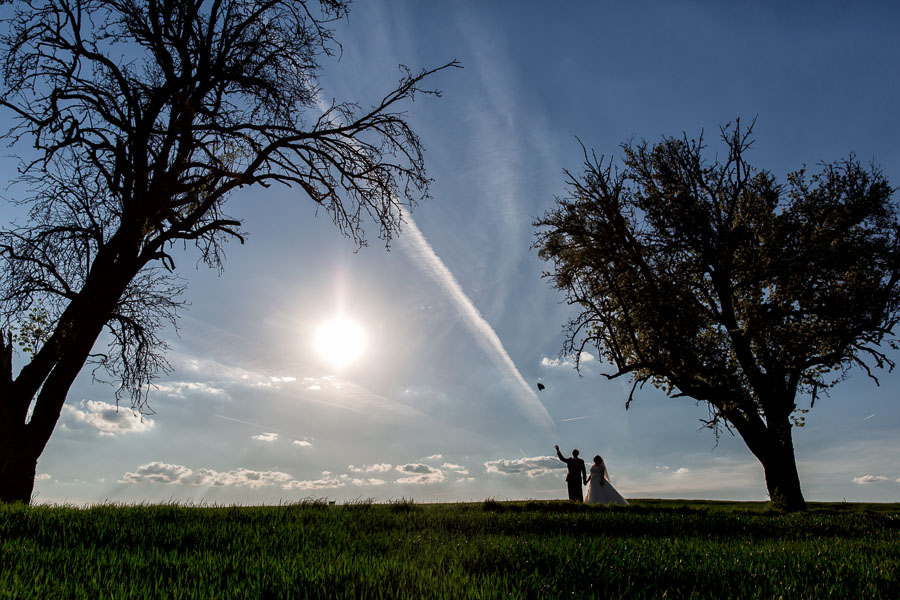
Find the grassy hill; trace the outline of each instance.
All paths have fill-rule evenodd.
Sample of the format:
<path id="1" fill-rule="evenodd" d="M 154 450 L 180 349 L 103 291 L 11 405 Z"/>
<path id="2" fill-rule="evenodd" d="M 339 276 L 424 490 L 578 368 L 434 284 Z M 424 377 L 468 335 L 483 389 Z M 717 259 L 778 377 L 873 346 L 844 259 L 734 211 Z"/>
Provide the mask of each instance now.
<path id="1" fill-rule="evenodd" d="M 360 501 L 334 506 L 318 501 L 267 507 L 197 507 L 173 505 L 103 505 L 85 509 L 45 506 L 0 505 L 0 598 L 663 598 L 900 598 L 900 504 L 812 503 L 805 514 L 770 513 L 764 503 L 636 500 L 628 507 L 598 507 L 559 502 L 486 502 L 454 504 L 419 504 L 402 500 L 383 504 Z"/>

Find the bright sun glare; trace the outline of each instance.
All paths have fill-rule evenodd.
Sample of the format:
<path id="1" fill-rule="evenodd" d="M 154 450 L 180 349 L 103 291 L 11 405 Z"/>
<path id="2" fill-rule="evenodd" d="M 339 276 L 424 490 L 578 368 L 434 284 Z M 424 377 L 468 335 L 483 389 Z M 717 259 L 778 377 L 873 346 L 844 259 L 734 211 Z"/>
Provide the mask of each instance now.
<path id="1" fill-rule="evenodd" d="M 365 349 L 366 339 L 364 330 L 352 320 L 343 316 L 337 316 L 317 327 L 315 338 L 315 347 L 320 356 L 337 370 L 348 366 L 359 359 Z"/>

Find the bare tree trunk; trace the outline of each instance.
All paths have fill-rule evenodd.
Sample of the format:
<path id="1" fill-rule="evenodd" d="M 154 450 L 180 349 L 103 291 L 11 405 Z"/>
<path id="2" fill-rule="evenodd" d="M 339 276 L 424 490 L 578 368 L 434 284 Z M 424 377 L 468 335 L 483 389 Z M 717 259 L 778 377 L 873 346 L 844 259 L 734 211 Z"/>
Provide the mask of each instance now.
<path id="1" fill-rule="evenodd" d="M 56 330 L 65 332 L 64 338 L 47 371 L 38 375 L 38 385 L 32 388 L 22 385 L 21 377 L 14 381 L 12 377 L 12 339 L 0 340 L 0 501 L 29 503 L 33 492 L 37 462 L 54 431 L 70 388 L 88 357 L 108 318 L 130 279 L 126 277 L 115 278 L 101 277 L 98 284 L 87 283 L 80 297 L 66 309 Z M 33 400 L 33 410 L 29 419 L 27 411 Z"/>
<path id="2" fill-rule="evenodd" d="M 26 449 L 25 412 L 21 410 L 21 403 L 14 396 L 12 373 L 12 360 L 13 346 L 11 335 L 4 336 L 0 335 L 0 501 L 29 503 L 32 495 L 36 468 L 37 456 Z"/>
<path id="3" fill-rule="evenodd" d="M 732 409 L 726 416 L 735 427 L 749 449 L 763 466 L 767 488 L 773 508 L 786 511 L 801 511 L 807 509 L 802 493 L 792 440 L 792 430 L 789 413 L 785 412 L 779 417 L 771 416 L 764 421 L 755 410 L 740 411 Z"/>
<path id="4" fill-rule="evenodd" d="M 785 418 L 783 423 L 777 423 L 770 426 L 763 453 L 760 459 L 764 468 L 766 483 L 771 502 L 774 508 L 787 511 L 800 511 L 806 509 L 806 504 L 802 494 L 791 433 L 790 423 Z"/>
<path id="5" fill-rule="evenodd" d="M 5 424 L 2 428 L 2 441 L 0 441 L 0 502 L 21 502 L 27 504 L 31 502 L 39 453 L 33 452 L 26 438 L 25 426 L 16 424 L 12 428 Z"/>

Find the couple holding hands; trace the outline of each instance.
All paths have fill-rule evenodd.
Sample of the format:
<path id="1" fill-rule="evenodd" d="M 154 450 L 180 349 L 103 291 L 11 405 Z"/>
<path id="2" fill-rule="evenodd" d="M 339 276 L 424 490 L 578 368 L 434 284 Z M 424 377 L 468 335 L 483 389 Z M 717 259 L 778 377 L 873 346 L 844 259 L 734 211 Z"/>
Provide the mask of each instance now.
<path id="1" fill-rule="evenodd" d="M 590 468 L 590 477 L 587 473 L 584 460 L 580 459 L 578 449 L 573 449 L 571 458 L 564 457 L 556 444 L 555 448 L 559 459 L 568 466 L 568 473 L 566 477 L 569 499 L 590 504 L 612 504 L 627 505 L 628 503 L 624 498 L 611 484 L 605 464 L 600 454 L 594 457 L 594 462 Z M 583 485 L 587 485 L 590 483 L 587 496 L 583 497 Z"/>

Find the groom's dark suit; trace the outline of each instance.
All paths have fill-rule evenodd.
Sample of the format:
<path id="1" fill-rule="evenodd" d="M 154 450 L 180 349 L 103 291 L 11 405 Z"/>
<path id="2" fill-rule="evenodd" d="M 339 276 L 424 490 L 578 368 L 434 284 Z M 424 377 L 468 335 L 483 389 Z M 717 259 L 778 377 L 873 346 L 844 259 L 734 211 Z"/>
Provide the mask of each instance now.
<path id="1" fill-rule="evenodd" d="M 566 479 L 568 489 L 569 499 L 581 502 L 583 502 L 583 486 L 587 478 L 585 466 L 585 462 L 576 456 L 569 458 L 565 458 L 557 448 L 558 458 L 567 464 L 568 472 Z"/>

